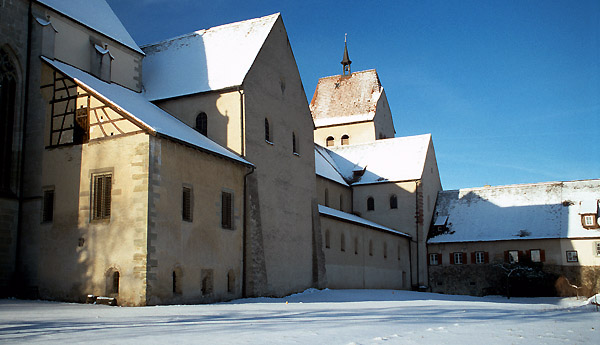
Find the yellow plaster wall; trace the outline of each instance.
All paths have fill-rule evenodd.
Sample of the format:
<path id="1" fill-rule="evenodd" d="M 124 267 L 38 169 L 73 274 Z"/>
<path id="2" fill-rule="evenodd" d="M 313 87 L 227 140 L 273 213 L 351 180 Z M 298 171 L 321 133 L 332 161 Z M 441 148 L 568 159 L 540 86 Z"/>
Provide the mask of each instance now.
<path id="1" fill-rule="evenodd" d="M 314 142 L 326 148 L 326 138 L 333 135 L 334 141 L 334 146 L 341 146 L 341 137 L 344 135 L 349 135 L 349 145 L 372 142 L 377 139 L 374 122 L 371 121 L 365 122 L 334 126 L 316 128 L 314 131 Z"/>

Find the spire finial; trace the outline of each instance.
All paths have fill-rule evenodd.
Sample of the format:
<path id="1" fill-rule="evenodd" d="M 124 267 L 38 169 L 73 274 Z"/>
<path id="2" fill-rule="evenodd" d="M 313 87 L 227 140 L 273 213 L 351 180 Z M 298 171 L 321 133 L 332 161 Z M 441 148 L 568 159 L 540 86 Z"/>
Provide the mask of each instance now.
<path id="1" fill-rule="evenodd" d="M 349 58 L 347 46 L 347 32 L 345 35 L 345 46 L 344 50 L 343 59 L 341 62 L 341 63 L 343 66 L 343 75 L 346 75 L 346 73 L 351 74 L 350 65 L 352 62 Z"/>

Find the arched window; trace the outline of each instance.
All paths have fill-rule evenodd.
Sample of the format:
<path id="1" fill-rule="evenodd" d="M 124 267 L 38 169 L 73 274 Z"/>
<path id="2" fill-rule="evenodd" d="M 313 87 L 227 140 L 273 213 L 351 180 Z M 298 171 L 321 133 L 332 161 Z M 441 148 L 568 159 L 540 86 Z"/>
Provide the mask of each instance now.
<path id="1" fill-rule="evenodd" d="M 369 197 L 367 200 L 367 210 L 369 211 L 373 211 L 375 208 L 374 203 L 374 199 L 373 197 Z"/>
<path id="2" fill-rule="evenodd" d="M 329 147 L 334 146 L 334 140 L 333 136 L 329 136 L 328 138 L 327 136 L 326 142 L 326 146 Z"/>
<path id="3" fill-rule="evenodd" d="M 172 292 L 174 295 L 178 295 L 182 293 L 182 271 L 180 267 L 177 267 L 173 269 L 172 274 Z"/>
<path id="4" fill-rule="evenodd" d="M 297 142 L 295 133 L 293 131 L 292 141 L 293 149 L 293 153 L 298 153 L 297 146 Z"/>
<path id="5" fill-rule="evenodd" d="M 207 114 L 203 112 L 202 112 L 197 115 L 195 129 L 202 134 L 206 136 L 207 134 Z"/>
<path id="6" fill-rule="evenodd" d="M 397 209 L 398 205 L 397 196 L 395 194 L 390 196 L 390 209 Z"/>
<path id="7" fill-rule="evenodd" d="M 118 271 L 114 271 L 112 277 L 112 293 L 117 294 L 119 293 L 119 283 L 120 275 Z"/>
<path id="8" fill-rule="evenodd" d="M 324 203 L 325 201 L 325 206 L 329 207 L 329 193 L 327 188 L 325 188 L 324 196 L 325 198 Z"/>
<path id="9" fill-rule="evenodd" d="M 12 160 L 13 124 L 14 126 L 16 93 L 17 88 L 16 81 L 16 70 L 14 66 L 11 62 L 8 55 L 5 51 L 0 50 L 0 193 L 5 192 L 10 192 L 11 182 Z"/>
<path id="10" fill-rule="evenodd" d="M 341 145 L 349 145 L 349 136 L 345 134 L 341 138 Z"/>
<path id="11" fill-rule="evenodd" d="M 271 142 L 270 128 L 268 119 L 266 117 L 265 120 L 265 140 L 269 142 Z"/>
<path id="12" fill-rule="evenodd" d="M 341 240 L 340 247 L 342 252 L 345 252 L 345 236 L 343 232 L 341 235 L 340 242 Z"/>
<path id="13" fill-rule="evenodd" d="M 326 230 L 325 235 L 325 246 L 326 248 L 330 248 L 330 231 L 328 230 Z"/>

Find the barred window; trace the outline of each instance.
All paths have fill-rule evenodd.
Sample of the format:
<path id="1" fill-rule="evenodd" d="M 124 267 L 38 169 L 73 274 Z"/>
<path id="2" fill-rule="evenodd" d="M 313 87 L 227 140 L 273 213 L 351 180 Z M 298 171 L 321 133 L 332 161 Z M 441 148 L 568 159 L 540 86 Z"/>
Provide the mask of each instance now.
<path id="1" fill-rule="evenodd" d="M 233 199 L 232 193 L 226 192 L 222 192 L 222 198 L 221 203 L 222 209 L 221 213 L 222 217 L 222 228 L 229 229 L 233 229 L 233 202 L 232 197 Z"/>
<path id="2" fill-rule="evenodd" d="M 191 222 L 192 220 L 192 189 L 187 187 L 183 187 L 182 194 L 182 219 L 185 221 Z"/>
<path id="3" fill-rule="evenodd" d="M 110 219 L 111 211 L 111 198 L 112 178 L 112 174 L 103 174 L 99 175 L 94 175 L 93 178 L 92 213 L 92 220 Z"/>
<path id="4" fill-rule="evenodd" d="M 49 189 L 44 191 L 43 198 L 43 204 L 42 221 L 45 222 L 52 222 L 53 220 L 54 206 L 54 191 L 53 189 Z"/>

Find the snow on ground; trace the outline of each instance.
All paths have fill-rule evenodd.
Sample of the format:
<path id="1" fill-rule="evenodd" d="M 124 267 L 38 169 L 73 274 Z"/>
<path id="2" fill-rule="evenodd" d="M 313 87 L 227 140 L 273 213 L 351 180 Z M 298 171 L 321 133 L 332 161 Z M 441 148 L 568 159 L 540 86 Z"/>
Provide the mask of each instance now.
<path id="1" fill-rule="evenodd" d="M 455 296 L 392 290 L 308 290 L 303 293 L 281 298 L 262 298 L 238 300 L 227 303 L 207 305 L 165 306 L 130 308 L 38 301 L 0 300 L 0 343 L 135 343 L 154 344 L 177 343 L 230 344 L 480 344 L 597 344 L 600 338 L 600 313 L 586 301 L 573 298 L 519 298 Z"/>

